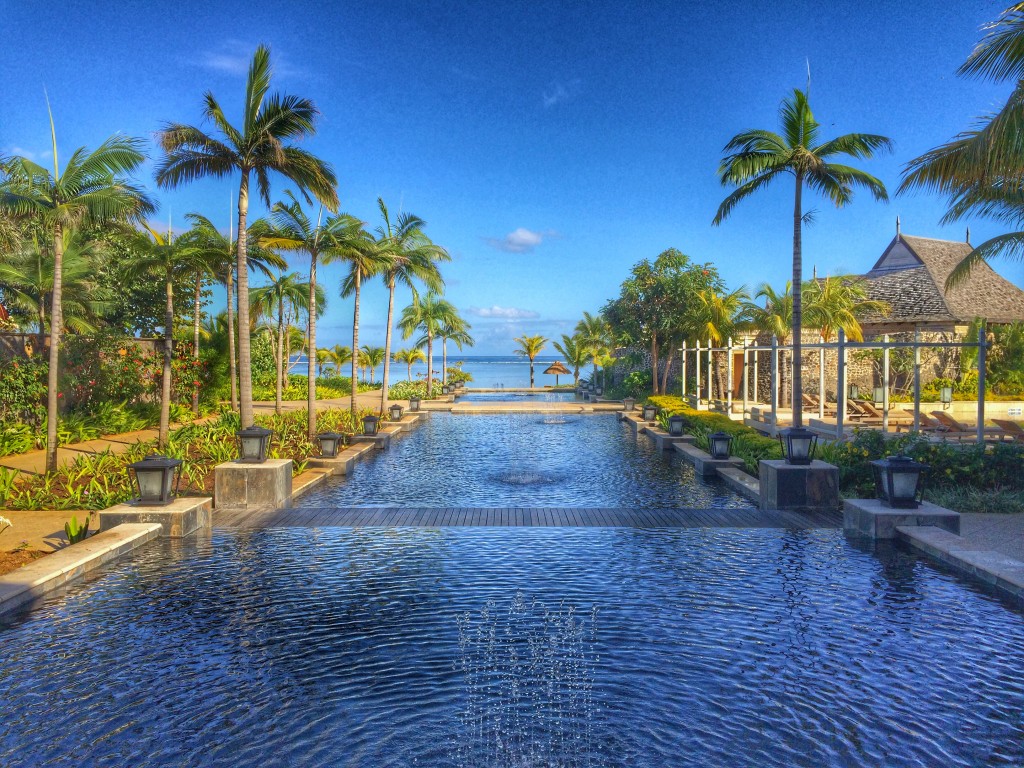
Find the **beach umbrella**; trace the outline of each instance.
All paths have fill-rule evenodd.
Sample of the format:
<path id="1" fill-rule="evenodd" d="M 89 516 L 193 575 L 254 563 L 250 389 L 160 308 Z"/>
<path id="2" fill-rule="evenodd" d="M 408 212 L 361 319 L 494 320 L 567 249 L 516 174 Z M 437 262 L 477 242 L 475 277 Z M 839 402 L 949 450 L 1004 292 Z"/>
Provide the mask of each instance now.
<path id="1" fill-rule="evenodd" d="M 558 385 L 558 375 L 567 375 L 571 373 L 561 361 L 557 361 L 542 372 L 545 374 L 553 374 L 556 378 L 556 388 Z"/>

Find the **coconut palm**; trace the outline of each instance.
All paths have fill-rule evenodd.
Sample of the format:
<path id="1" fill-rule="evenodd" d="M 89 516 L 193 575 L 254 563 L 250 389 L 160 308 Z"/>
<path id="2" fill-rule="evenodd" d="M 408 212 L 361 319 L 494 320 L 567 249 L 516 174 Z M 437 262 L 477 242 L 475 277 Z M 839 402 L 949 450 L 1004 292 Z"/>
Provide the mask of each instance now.
<path id="1" fill-rule="evenodd" d="M 472 326 L 456 313 L 456 314 L 442 322 L 438 329 L 438 335 L 442 340 L 442 382 L 447 385 L 447 344 L 449 340 L 453 341 L 458 347 L 460 351 L 466 346 L 473 346 L 475 341 L 469 332 Z"/>
<path id="2" fill-rule="evenodd" d="M 432 390 L 433 341 L 439 335 L 438 330 L 458 316 L 456 308 L 432 290 L 422 295 L 414 295 L 412 304 L 404 308 L 398 326 L 402 331 L 404 339 L 408 339 L 416 332 L 423 334 L 414 346 L 427 348 L 427 369 L 426 384 L 428 398 Z"/>
<path id="3" fill-rule="evenodd" d="M 886 301 L 873 300 L 868 297 L 866 284 L 862 278 L 833 276 L 810 281 L 804 289 L 806 305 L 805 310 L 807 325 L 819 328 L 824 341 L 830 341 L 833 332 L 841 328 L 852 341 L 858 342 L 863 341 L 862 329 L 858 319 L 866 314 L 888 314 L 892 309 Z"/>
<path id="4" fill-rule="evenodd" d="M 285 345 L 285 316 L 303 308 L 308 296 L 308 285 L 302 282 L 299 273 L 280 274 L 272 283 L 251 290 L 250 302 L 256 317 L 262 316 L 271 317 L 276 313 L 277 323 L 276 329 L 277 337 L 275 348 L 276 375 L 275 388 L 275 412 L 281 414 L 282 394 L 287 356 Z"/>
<path id="5" fill-rule="evenodd" d="M 92 152 L 82 146 L 71 155 L 62 173 L 59 166 L 55 129 L 51 113 L 50 120 L 53 167 L 52 173 L 24 157 L 7 158 L 2 164 L 4 178 L 0 186 L 0 206 L 12 215 L 32 219 L 47 233 L 50 246 L 53 250 L 54 277 L 52 290 L 47 401 L 46 470 L 53 473 L 57 468 L 57 447 L 59 352 L 63 323 L 62 288 L 64 247 L 70 234 L 83 225 L 100 225 L 112 221 L 139 222 L 156 208 L 145 192 L 126 178 L 143 160 L 143 142 L 137 139 L 119 136 L 110 137 Z"/>
<path id="6" fill-rule="evenodd" d="M 852 200 L 854 187 L 864 187 L 878 200 L 888 200 L 883 182 L 862 170 L 829 161 L 839 156 L 866 159 L 892 147 L 891 140 L 881 135 L 853 133 L 825 141 L 820 140 L 819 125 L 812 114 L 806 94 L 795 89 L 792 95 L 783 101 L 780 110 L 781 135 L 765 130 L 751 130 L 736 135 L 726 144 L 719 172 L 722 184 L 737 187 L 720 205 L 713 223 L 720 225 L 741 201 L 781 177 L 793 176 L 795 184 L 793 219 L 793 355 L 794 376 L 793 427 L 802 427 L 802 385 L 801 344 L 802 312 L 802 227 L 806 218 L 802 198 L 805 187 L 823 195 L 837 207 L 843 207 Z"/>
<path id="7" fill-rule="evenodd" d="M 417 362 L 425 362 L 427 358 L 425 353 L 420 348 L 411 348 L 409 349 L 400 349 L 393 353 L 392 358 L 396 363 L 405 363 L 407 366 L 407 381 L 412 381 L 411 366 Z"/>
<path id="8" fill-rule="evenodd" d="M 792 284 L 788 280 L 782 293 L 778 292 L 767 283 L 763 283 L 758 289 L 753 300 L 746 302 L 743 311 L 747 321 L 752 327 L 776 337 L 781 344 L 785 345 L 792 331 Z M 785 398 L 790 391 L 787 375 L 788 361 L 784 355 L 780 369 L 780 390 Z M 764 300 L 763 306 L 756 302 Z M 783 400 L 785 405 L 789 400 Z"/>
<path id="9" fill-rule="evenodd" d="M 374 381 L 375 369 L 384 362 L 385 352 L 384 348 L 380 347 L 372 347 L 365 344 L 360 352 L 364 355 L 365 367 L 369 369 L 370 381 Z"/>
<path id="10" fill-rule="evenodd" d="M 535 359 L 545 347 L 548 339 L 540 335 L 530 336 L 524 336 L 513 339 L 520 347 L 513 351 L 516 355 L 529 358 L 530 366 L 530 389 L 534 388 L 534 363 Z"/>
<path id="11" fill-rule="evenodd" d="M 331 350 L 324 348 L 318 348 L 315 355 L 316 359 L 317 373 L 318 378 L 323 377 L 323 372 L 324 366 L 328 364 L 331 360 Z"/>
<path id="12" fill-rule="evenodd" d="M 232 410 L 238 409 L 234 305 L 234 278 L 236 241 L 220 232 L 208 218 L 196 213 L 185 215 L 192 227 L 186 235 L 190 241 L 202 254 L 200 258 L 211 265 L 215 273 L 222 277 L 226 289 L 227 307 L 228 351 L 230 386 L 230 402 Z M 250 224 L 248 229 L 250 236 L 247 241 L 247 262 L 249 269 L 257 271 L 265 278 L 272 279 L 275 270 L 282 271 L 288 264 L 276 253 L 259 245 L 259 236 L 268 226 L 261 218 Z"/>
<path id="13" fill-rule="evenodd" d="M 156 277 L 163 282 L 165 295 L 165 307 L 163 327 L 164 338 L 160 418 L 158 432 L 158 448 L 166 449 L 169 438 L 173 350 L 174 286 L 177 281 L 193 272 L 200 257 L 196 249 L 184 238 L 174 238 L 170 231 L 163 234 L 148 226 L 144 226 L 130 241 L 132 258 L 123 265 L 125 276 L 144 279 L 148 276 Z"/>
<path id="14" fill-rule="evenodd" d="M 914 189 L 938 192 L 947 196 L 949 208 L 942 221 L 948 223 L 973 214 L 989 217 L 1019 229 L 1024 225 L 1024 3 L 1015 3 L 1003 12 L 998 21 L 988 26 L 988 32 L 959 69 L 957 74 L 999 82 L 1010 81 L 1016 85 L 1001 109 L 946 143 L 907 163 L 898 194 Z M 945 288 L 950 289 L 967 277 L 976 265 L 998 256 L 1024 261 L 1024 231 L 1015 231 L 996 236 L 975 247 L 950 273 Z"/>
<path id="15" fill-rule="evenodd" d="M 377 229 L 377 237 L 385 263 L 381 273 L 389 292 L 381 402 L 381 410 L 384 410 L 389 389 L 389 382 L 395 290 L 398 283 L 408 286 L 416 294 L 416 282 L 422 283 L 427 289 L 437 292 L 443 291 L 444 283 L 437 266 L 438 262 L 450 260 L 450 256 L 445 249 L 434 244 L 423 232 L 426 222 L 411 213 L 400 214 L 394 224 L 382 198 L 377 199 L 383 222 Z"/>
<path id="16" fill-rule="evenodd" d="M 579 338 L 579 343 L 583 345 L 594 364 L 593 376 L 596 381 L 599 356 L 606 354 L 610 350 L 612 343 L 612 335 L 610 325 L 601 315 L 593 315 L 588 312 L 584 312 L 583 318 L 578 322 L 575 328 L 576 334 Z"/>
<path id="17" fill-rule="evenodd" d="M 700 334 L 715 344 L 721 344 L 733 336 L 743 321 L 743 311 L 750 297 L 744 287 L 728 293 L 708 289 L 697 292 L 700 303 Z M 714 354 L 714 365 L 719 393 L 725 391 L 724 373 L 720 354 Z"/>
<path id="18" fill-rule="evenodd" d="M 342 368 L 345 364 L 351 362 L 352 358 L 352 351 L 348 346 L 342 345 L 335 345 L 331 350 L 331 361 L 335 368 L 335 374 L 341 377 Z"/>
<path id="19" fill-rule="evenodd" d="M 336 180 L 330 165 L 290 143 L 314 133 L 318 112 L 312 101 L 291 95 L 269 94 L 271 77 L 270 51 L 262 44 L 256 49 L 248 71 L 241 127 L 229 123 L 219 103 L 210 91 L 205 94 L 203 116 L 215 124 L 220 135 L 211 135 L 196 127 L 187 124 L 169 123 L 158 133 L 158 141 L 165 154 L 156 171 L 157 185 L 170 189 L 204 177 L 224 178 L 238 173 L 240 177 L 236 261 L 238 292 L 240 413 L 243 428 L 253 425 L 248 272 L 247 267 L 247 223 L 250 181 L 254 175 L 259 197 L 270 207 L 271 171 L 285 176 L 333 211 L 337 208 Z"/>
<path id="20" fill-rule="evenodd" d="M 574 387 L 579 381 L 579 371 L 591 357 L 581 335 L 577 333 L 572 336 L 562 334 L 562 342 L 553 342 L 554 348 L 565 358 L 567 363 L 572 367 L 574 379 Z"/>

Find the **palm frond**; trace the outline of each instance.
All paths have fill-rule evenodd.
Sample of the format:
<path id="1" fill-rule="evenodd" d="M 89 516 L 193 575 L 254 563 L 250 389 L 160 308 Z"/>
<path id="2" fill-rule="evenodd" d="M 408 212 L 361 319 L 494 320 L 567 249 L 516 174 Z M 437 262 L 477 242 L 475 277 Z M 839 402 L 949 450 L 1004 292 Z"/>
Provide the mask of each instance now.
<path id="1" fill-rule="evenodd" d="M 974 268 L 991 258 L 999 256 L 1015 260 L 1024 260 L 1024 232 L 1019 231 L 1004 234 L 991 238 L 978 246 L 959 263 L 951 272 L 946 281 L 945 290 L 949 291 L 967 279 Z"/>

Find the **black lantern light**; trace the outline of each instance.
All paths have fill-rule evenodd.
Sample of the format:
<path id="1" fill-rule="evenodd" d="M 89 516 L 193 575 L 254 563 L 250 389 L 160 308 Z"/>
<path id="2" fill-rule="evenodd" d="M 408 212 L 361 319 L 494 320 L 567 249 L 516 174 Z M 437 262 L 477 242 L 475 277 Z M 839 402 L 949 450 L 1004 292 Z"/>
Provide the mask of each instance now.
<path id="1" fill-rule="evenodd" d="M 362 420 L 364 436 L 375 436 L 378 431 L 378 425 L 379 421 L 378 417 L 371 415 L 367 415 Z"/>
<path id="2" fill-rule="evenodd" d="M 709 449 L 712 458 L 718 460 L 724 460 L 730 457 L 733 436 L 722 431 L 718 431 L 708 435 Z"/>
<path id="3" fill-rule="evenodd" d="M 129 467 L 138 495 L 131 503 L 143 506 L 162 506 L 170 504 L 177 495 L 180 482 L 180 469 L 183 463 L 181 459 L 174 459 L 159 455 L 152 455 L 129 465 Z"/>
<path id="4" fill-rule="evenodd" d="M 644 421 L 652 422 L 656 420 L 658 411 L 657 406 L 650 404 L 644 404 L 642 411 L 642 416 Z"/>
<path id="5" fill-rule="evenodd" d="M 782 430 L 778 437 L 782 445 L 786 463 L 793 465 L 810 465 L 813 461 L 818 437 L 815 433 L 803 427 L 795 427 Z"/>
<path id="6" fill-rule="evenodd" d="M 683 435 L 684 417 L 675 414 L 668 419 L 669 435 L 675 437 L 679 437 Z"/>
<path id="7" fill-rule="evenodd" d="M 413 395 L 409 400 L 409 405 L 410 411 L 414 412 L 418 412 L 420 409 L 421 400 L 419 396 Z"/>
<path id="8" fill-rule="evenodd" d="M 239 462 L 250 463 L 262 463 L 266 461 L 268 454 L 269 444 L 273 433 L 272 430 L 254 426 L 240 430 L 237 434 L 239 443 Z"/>
<path id="9" fill-rule="evenodd" d="M 906 456 L 898 455 L 870 462 L 874 471 L 877 497 L 886 507 L 916 509 L 923 499 L 924 481 L 929 465 L 917 462 Z"/>
<path id="10" fill-rule="evenodd" d="M 628 397 L 623 399 L 624 410 L 628 412 L 633 411 L 635 406 L 635 398 Z"/>
<path id="11" fill-rule="evenodd" d="M 336 458 L 343 443 L 345 437 L 341 434 L 332 432 L 325 432 L 317 435 L 321 456 L 327 458 Z"/>
<path id="12" fill-rule="evenodd" d="M 943 409 L 945 410 L 949 409 L 952 399 L 953 390 L 951 386 L 943 386 L 940 390 L 940 399 L 943 405 Z"/>
<path id="13" fill-rule="evenodd" d="M 400 421 L 403 416 L 404 410 L 402 406 L 396 403 L 397 404 L 392 404 L 389 408 L 389 416 L 392 421 Z"/>
<path id="14" fill-rule="evenodd" d="M 848 391 L 849 399 L 855 400 L 859 399 L 859 388 L 857 384 L 851 383 L 849 386 Z"/>
<path id="15" fill-rule="evenodd" d="M 447 395 L 451 394 L 451 388 L 449 385 L 445 384 L 446 385 L 442 385 L 441 391 L 442 395 Z"/>

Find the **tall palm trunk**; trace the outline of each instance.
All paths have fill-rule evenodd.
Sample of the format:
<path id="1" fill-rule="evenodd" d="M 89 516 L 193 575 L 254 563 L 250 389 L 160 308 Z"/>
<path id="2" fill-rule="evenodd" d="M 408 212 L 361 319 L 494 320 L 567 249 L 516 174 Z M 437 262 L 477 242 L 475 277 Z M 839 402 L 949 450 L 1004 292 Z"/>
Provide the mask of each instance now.
<path id="1" fill-rule="evenodd" d="M 283 299 L 279 299 L 278 328 L 278 333 L 276 363 L 275 404 L 275 413 L 280 415 L 282 403 L 283 363 L 285 351 L 284 348 L 284 334 Z"/>
<path id="2" fill-rule="evenodd" d="M 433 348 L 433 336 L 430 330 L 427 331 L 427 366 L 428 364 L 426 381 L 427 393 L 427 397 L 431 396 L 432 374 Z"/>
<path id="3" fill-rule="evenodd" d="M 533 389 L 535 384 L 534 381 L 534 359 L 532 356 L 529 358 L 530 364 L 530 388 Z"/>
<path id="4" fill-rule="evenodd" d="M 307 331 L 308 344 L 307 355 L 308 359 L 307 374 L 308 378 L 307 399 L 307 431 L 308 439 L 312 442 L 315 438 L 317 432 L 316 421 L 316 382 L 314 374 L 314 368 L 317 356 L 316 345 L 316 323 L 317 309 L 316 305 L 317 253 L 313 250 L 311 257 L 309 284 L 309 305 Z"/>
<path id="5" fill-rule="evenodd" d="M 407 366 L 407 381 L 411 381 L 411 369 L 412 363 L 408 361 Z"/>
<path id="6" fill-rule="evenodd" d="M 447 385 L 447 344 L 448 338 L 443 336 L 442 343 L 442 384 Z M 532 378 L 532 367 L 531 369 L 531 380 Z M 531 381 L 531 387 L 532 385 L 532 379 Z"/>
<path id="7" fill-rule="evenodd" d="M 793 427 L 802 427 L 802 291 L 801 287 L 802 275 L 802 192 L 803 176 L 799 172 L 796 176 L 796 186 L 793 219 L 794 238 L 793 247 L 793 276 L 792 280 L 793 308 L 793 335 L 792 354 L 793 382 L 792 423 Z"/>
<path id="8" fill-rule="evenodd" d="M 57 466 L 58 381 L 59 349 L 62 328 L 62 277 L 63 255 L 63 230 L 60 224 L 54 226 L 54 273 L 51 306 L 50 339 L 47 388 L 46 473 L 56 472 Z"/>
<path id="9" fill-rule="evenodd" d="M 162 370 L 160 418 L 158 432 L 158 448 L 164 451 L 167 447 L 169 436 L 173 347 L 173 273 L 169 267 L 165 275 L 165 304 L 163 366 Z"/>
<path id="10" fill-rule="evenodd" d="M 389 296 L 386 333 L 385 342 L 385 355 L 384 360 L 381 402 L 381 411 L 384 412 L 389 394 L 389 382 L 393 317 L 395 288 L 395 278 L 392 276 L 389 281 Z"/>
<path id="11" fill-rule="evenodd" d="M 358 366 L 359 348 L 358 344 L 359 338 L 359 316 L 361 285 L 361 270 L 356 266 L 354 273 L 354 304 L 353 327 L 352 360 L 351 393 L 350 411 L 354 416 L 356 412 L 356 401 L 358 390 Z"/>
<path id="12" fill-rule="evenodd" d="M 200 335 L 201 305 L 201 289 L 202 273 L 197 270 L 194 291 L 193 345 L 193 359 L 195 366 L 192 376 L 198 376 L 199 349 Z M 192 397 L 192 408 L 195 416 L 199 416 L 199 387 L 193 384 Z"/>
<path id="13" fill-rule="evenodd" d="M 236 343 L 234 303 L 234 274 L 233 267 L 229 263 L 226 277 L 228 341 L 230 389 L 230 406 L 232 411 L 237 411 L 238 407 L 237 372 L 236 363 Z"/>
<path id="14" fill-rule="evenodd" d="M 238 235 L 236 265 L 237 272 L 238 318 L 239 389 L 240 420 L 243 428 L 252 426 L 254 422 L 251 361 L 249 296 L 249 286 L 246 253 L 247 231 L 246 227 L 249 189 L 249 171 L 243 171 L 241 179 L 238 206 Z"/>

